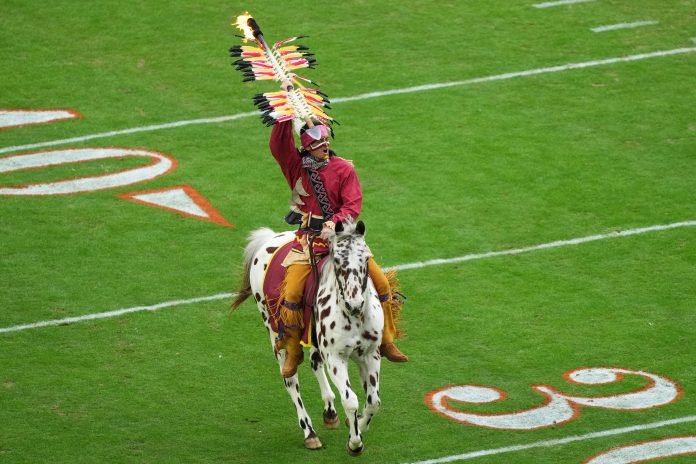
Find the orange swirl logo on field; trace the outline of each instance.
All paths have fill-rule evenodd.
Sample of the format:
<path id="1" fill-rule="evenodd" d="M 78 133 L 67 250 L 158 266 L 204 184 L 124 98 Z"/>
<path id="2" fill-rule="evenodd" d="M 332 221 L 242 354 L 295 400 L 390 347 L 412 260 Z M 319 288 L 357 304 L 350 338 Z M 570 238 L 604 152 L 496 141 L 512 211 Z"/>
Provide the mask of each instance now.
<path id="1" fill-rule="evenodd" d="M 492 414 L 467 412 L 453 406 L 453 403 L 466 404 L 484 404 L 502 401 L 507 398 L 507 394 L 497 388 L 470 384 L 444 387 L 427 393 L 424 399 L 429 408 L 446 419 L 465 424 L 489 428 L 515 430 L 530 430 L 561 425 L 579 417 L 583 407 L 619 410 L 641 410 L 663 406 L 678 400 L 682 394 L 680 386 L 670 379 L 648 372 L 614 367 L 592 367 L 572 370 L 563 375 L 569 383 L 585 385 L 597 385 L 621 382 L 626 374 L 641 377 L 647 380 L 647 385 L 637 391 L 607 396 L 589 397 L 566 394 L 548 385 L 535 385 L 531 388 L 544 396 L 544 404 L 533 408 L 511 412 Z"/>

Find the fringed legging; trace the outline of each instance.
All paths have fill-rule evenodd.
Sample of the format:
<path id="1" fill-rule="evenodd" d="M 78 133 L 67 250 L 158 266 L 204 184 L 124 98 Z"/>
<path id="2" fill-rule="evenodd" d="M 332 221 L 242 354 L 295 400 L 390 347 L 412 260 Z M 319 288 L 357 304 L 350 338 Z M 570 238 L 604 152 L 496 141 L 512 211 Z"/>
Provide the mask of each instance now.
<path id="1" fill-rule="evenodd" d="M 280 314 L 284 327 L 291 329 L 300 330 L 304 329 L 303 310 L 303 302 L 304 284 L 312 271 L 310 264 L 292 264 L 287 269 L 280 298 L 282 305 L 280 309 Z M 393 342 L 396 330 L 390 306 L 391 296 L 391 291 L 388 280 L 381 268 L 371 256 L 368 260 L 368 273 L 377 291 L 384 312 L 384 329 L 382 341 L 384 344 Z"/>

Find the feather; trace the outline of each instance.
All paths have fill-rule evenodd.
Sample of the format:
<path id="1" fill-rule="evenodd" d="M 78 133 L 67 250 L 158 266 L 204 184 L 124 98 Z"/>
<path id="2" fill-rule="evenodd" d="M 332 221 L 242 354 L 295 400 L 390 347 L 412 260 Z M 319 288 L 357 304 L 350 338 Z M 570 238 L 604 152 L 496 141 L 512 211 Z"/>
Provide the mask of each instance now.
<path id="1" fill-rule="evenodd" d="M 284 90 L 257 94 L 252 97 L 253 103 L 261 113 L 262 121 L 267 125 L 292 119 L 303 120 L 310 117 L 330 125 L 334 121 L 322 108 L 328 108 L 328 97 L 317 88 L 305 87 L 299 80 L 318 87 L 317 83 L 303 76 L 298 75 L 292 71 L 304 68 L 313 68 L 316 64 L 315 54 L 308 52 L 309 48 L 301 44 L 285 45 L 306 36 L 295 36 L 276 43 L 272 47 L 268 47 L 258 25 L 251 16 L 244 16 L 247 25 L 253 29 L 253 37 L 246 37 L 256 45 L 235 45 L 229 49 L 231 58 L 238 58 L 233 63 L 236 70 L 242 73 L 243 82 L 266 80 L 284 81 L 289 80 L 295 83 L 295 87 L 288 92 Z"/>

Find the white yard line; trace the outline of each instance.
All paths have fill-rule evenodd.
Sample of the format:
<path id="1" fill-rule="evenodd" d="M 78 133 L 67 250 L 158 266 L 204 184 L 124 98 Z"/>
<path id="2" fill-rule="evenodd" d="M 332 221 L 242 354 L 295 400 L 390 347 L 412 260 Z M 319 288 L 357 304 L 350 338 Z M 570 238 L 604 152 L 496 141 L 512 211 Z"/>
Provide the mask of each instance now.
<path id="1" fill-rule="evenodd" d="M 465 80 L 422 85 L 404 88 L 360 94 L 355 96 L 331 99 L 333 103 L 337 103 L 362 100 L 393 95 L 433 90 L 457 86 L 462 86 L 521 77 L 607 65 L 623 62 L 628 62 L 667 56 L 691 53 L 696 52 L 696 47 L 666 50 L 606 59 L 575 63 L 482 77 Z M 91 140 L 141 132 L 148 132 L 198 124 L 221 123 L 258 115 L 255 111 L 225 116 L 173 122 L 112 131 L 58 140 L 0 148 L 0 154 L 5 153 L 83 142 Z"/>
<path id="2" fill-rule="evenodd" d="M 347 97 L 332 99 L 332 102 L 343 102 L 401 94 L 440 89 L 444 88 L 482 83 L 543 74 L 586 68 L 625 62 L 637 61 L 647 59 L 666 56 L 696 52 L 696 47 L 674 49 L 606 59 L 589 61 L 535 69 L 517 72 L 507 73 L 459 81 L 423 85 L 399 89 L 361 94 L 351 97 Z"/>
<path id="3" fill-rule="evenodd" d="M 661 231 L 683 227 L 696 226 L 696 221 L 686 221 L 664 225 L 659 225 L 641 228 L 618 231 L 606 234 L 600 234 L 566 240 L 561 240 L 522 248 L 476 254 L 472 254 L 459 257 L 443 259 L 437 259 L 394 266 L 395 269 L 402 270 L 427 267 L 436 265 L 447 264 L 451 264 L 480 259 L 499 256 L 513 255 L 545 249 L 574 245 L 611 238 L 619 237 L 623 237 L 657 231 Z"/>
<path id="4" fill-rule="evenodd" d="M 445 463 L 468 460 L 484 456 L 488 456 L 521 451 L 537 448 L 558 446 L 570 443 L 623 434 L 647 430 L 696 421 L 696 416 L 685 416 L 685 417 L 639 425 L 613 429 L 562 438 L 497 448 L 474 451 L 462 454 L 448 456 L 429 460 L 414 462 L 410 464 L 434 464 Z"/>
<path id="5" fill-rule="evenodd" d="M 147 306 L 139 306 L 98 313 L 94 313 L 78 316 L 54 320 L 49 320 L 13 326 L 5 328 L 0 328 L 0 333 L 13 332 L 45 327 L 54 326 L 67 325 L 79 322 L 116 317 L 131 313 L 145 311 L 154 311 L 171 307 L 198 303 L 230 298 L 236 295 L 232 293 L 221 293 L 219 294 L 188 299 L 176 300 L 156 304 Z"/>
<path id="6" fill-rule="evenodd" d="M 57 140 L 4 148 L 0 149 L 0 154 L 10 152 L 21 150 L 27 150 L 75 143 L 79 143 L 91 140 L 143 132 L 150 132 L 165 129 L 176 128 L 191 125 L 217 123 L 226 122 L 253 116 L 260 114 L 254 110 L 254 112 L 238 113 L 233 115 L 218 117 L 179 121 L 154 125 L 145 126 L 99 133 L 83 136 Z"/>
<path id="7" fill-rule="evenodd" d="M 541 250 L 581 244 L 601 240 L 636 235 L 679 228 L 696 226 L 696 220 L 678 222 L 670 224 L 631 229 L 604 234 L 599 234 L 572 239 L 550 242 L 532 246 L 500 251 L 472 254 L 452 258 L 440 259 L 396 265 L 391 267 L 400 271 L 421 268 L 438 265 L 452 264 L 500 256 L 515 255 Z M 233 293 L 222 293 L 214 295 L 170 301 L 147 306 L 140 306 L 54 320 L 48 320 L 0 328 L 0 333 L 7 333 L 52 326 L 67 325 L 85 321 L 115 317 L 131 313 L 145 311 L 154 311 L 167 308 L 186 305 L 215 300 L 228 299 L 237 295 Z"/>
<path id="8" fill-rule="evenodd" d="M 560 0 L 558 1 L 546 2 L 532 5 L 536 8 L 542 9 L 551 7 L 567 5 L 581 3 L 585 3 L 595 1 L 593 0 Z"/>
<path id="9" fill-rule="evenodd" d="M 617 30 L 621 29 L 634 28 L 645 26 L 658 24 L 660 22 L 652 20 L 646 21 L 640 21 L 628 23 L 623 23 L 611 25 L 599 26 L 591 29 L 591 31 L 596 33 L 601 32 Z"/>

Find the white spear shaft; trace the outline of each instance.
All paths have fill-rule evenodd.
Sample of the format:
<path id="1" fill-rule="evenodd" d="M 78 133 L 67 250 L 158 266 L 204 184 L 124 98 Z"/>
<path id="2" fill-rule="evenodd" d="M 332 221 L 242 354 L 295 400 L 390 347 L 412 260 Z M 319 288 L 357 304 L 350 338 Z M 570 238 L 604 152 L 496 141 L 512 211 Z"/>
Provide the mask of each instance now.
<path id="1" fill-rule="evenodd" d="M 290 82 L 289 86 L 285 87 L 289 103 L 295 110 L 297 115 L 305 121 L 309 128 L 313 128 L 314 124 L 311 119 L 312 110 L 298 89 L 292 84 L 292 80 L 279 55 L 276 50 L 268 46 L 258 24 L 253 18 L 249 18 L 246 23 L 253 31 L 254 36 L 257 42 L 263 50 L 277 77 L 282 82 Z"/>

